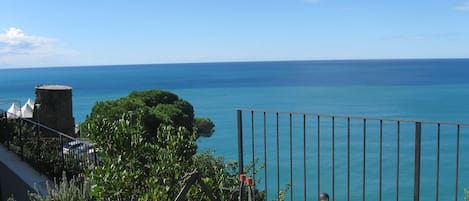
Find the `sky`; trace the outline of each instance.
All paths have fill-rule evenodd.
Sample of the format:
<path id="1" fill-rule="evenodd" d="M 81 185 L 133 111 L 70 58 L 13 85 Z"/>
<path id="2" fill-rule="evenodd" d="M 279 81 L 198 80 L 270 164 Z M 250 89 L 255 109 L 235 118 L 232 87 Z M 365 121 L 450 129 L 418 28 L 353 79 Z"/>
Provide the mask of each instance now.
<path id="1" fill-rule="evenodd" d="M 469 0 L 352 0 L 147 0 L 0 0 L 0 68 L 130 64 L 210 62 L 300 60 L 364 59 L 435 58 L 469 58 Z"/>

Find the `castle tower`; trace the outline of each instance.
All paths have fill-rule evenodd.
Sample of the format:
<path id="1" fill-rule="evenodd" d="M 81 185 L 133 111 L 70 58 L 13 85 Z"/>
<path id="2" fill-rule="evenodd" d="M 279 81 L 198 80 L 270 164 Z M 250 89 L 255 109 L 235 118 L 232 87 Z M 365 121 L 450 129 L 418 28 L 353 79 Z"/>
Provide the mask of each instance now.
<path id="1" fill-rule="evenodd" d="M 31 120 L 37 121 L 42 124 L 71 136 L 75 136 L 75 130 L 74 119 L 72 109 L 72 88 L 68 86 L 58 85 L 38 85 L 35 89 L 35 93 L 36 95 L 33 113 L 33 119 Z M 42 132 L 46 132 L 43 128 L 41 131 Z M 53 134 L 45 134 L 46 136 Z"/>

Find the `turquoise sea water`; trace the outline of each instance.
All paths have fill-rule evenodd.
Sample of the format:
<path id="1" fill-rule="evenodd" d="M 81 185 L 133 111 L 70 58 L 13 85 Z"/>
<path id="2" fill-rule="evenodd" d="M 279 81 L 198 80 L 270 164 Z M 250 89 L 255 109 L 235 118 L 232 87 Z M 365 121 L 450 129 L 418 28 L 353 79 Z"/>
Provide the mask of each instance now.
<path id="1" fill-rule="evenodd" d="M 57 68 L 0 69 L 0 100 L 11 99 L 19 99 L 23 103 L 29 98 L 34 98 L 34 87 L 39 84 L 60 84 L 73 86 L 73 103 L 74 115 L 77 122 L 82 122 L 96 101 L 115 99 L 126 95 L 133 90 L 153 89 L 155 88 L 171 90 L 194 105 L 197 116 L 210 117 L 216 125 L 216 132 L 212 137 L 200 139 L 198 143 L 200 149 L 214 149 L 217 155 L 222 155 L 229 159 L 237 159 L 236 128 L 236 108 L 243 108 L 347 115 L 401 119 L 420 119 L 436 121 L 453 121 L 469 123 L 469 59 L 438 60 L 374 60 L 352 61 L 308 61 L 219 63 L 102 66 Z M 460 170 L 460 186 L 469 186 L 469 174 L 467 170 Z M 467 141 L 469 133 L 462 132 L 462 149 L 469 150 Z M 434 199 L 434 192 L 430 192 L 422 198 Z M 1 109 L 7 109 L 9 105 L 0 105 Z M 412 167 L 400 167 L 407 170 Z M 469 161 L 462 159 L 461 163 Z M 392 200 L 389 197 L 383 200 Z"/>

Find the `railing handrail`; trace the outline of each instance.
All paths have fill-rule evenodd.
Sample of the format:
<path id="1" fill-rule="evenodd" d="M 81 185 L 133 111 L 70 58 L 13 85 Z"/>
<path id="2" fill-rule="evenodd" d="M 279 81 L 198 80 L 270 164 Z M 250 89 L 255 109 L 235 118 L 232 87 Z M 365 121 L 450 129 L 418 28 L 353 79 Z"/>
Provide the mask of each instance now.
<path id="1" fill-rule="evenodd" d="M 275 168 L 277 175 L 277 197 L 281 194 L 280 184 L 285 183 L 287 176 L 280 180 L 280 172 L 285 170 L 290 172 L 288 186 L 290 200 L 294 199 L 293 186 L 303 187 L 303 198 L 307 201 L 307 188 L 306 175 L 316 174 L 317 181 L 313 181 L 317 186 L 317 195 L 321 194 L 321 178 L 323 166 L 320 161 L 330 161 L 332 168 L 325 173 L 332 182 L 332 201 L 335 197 L 335 169 L 346 171 L 347 189 L 343 196 L 350 200 L 351 196 L 351 167 L 357 167 L 362 169 L 362 197 L 364 201 L 369 191 L 366 191 L 368 178 L 366 176 L 367 165 L 375 164 L 374 174 L 380 174 L 377 178 L 379 191 L 374 195 L 382 201 L 383 190 L 388 187 L 383 187 L 383 169 L 391 166 L 383 164 L 384 152 L 391 153 L 397 163 L 394 167 L 396 172 L 394 179 L 395 183 L 396 200 L 400 199 L 399 189 L 401 184 L 399 178 L 402 177 L 400 159 L 404 157 L 411 162 L 406 165 L 412 165 L 413 173 L 408 172 L 413 181 L 413 185 L 412 200 L 417 201 L 421 199 L 421 182 L 425 181 L 424 186 L 428 187 L 428 182 L 433 179 L 421 178 L 421 167 L 423 162 L 426 166 L 432 158 L 436 158 L 436 164 L 431 165 L 436 168 L 436 201 L 439 197 L 440 170 L 440 165 L 452 163 L 455 170 L 454 180 L 448 182 L 455 185 L 454 199 L 457 201 L 460 192 L 459 185 L 460 157 L 461 127 L 469 127 L 468 123 L 430 121 L 420 120 L 407 120 L 387 118 L 381 118 L 299 112 L 290 112 L 254 109 L 237 109 L 238 137 L 238 156 L 239 174 L 245 174 L 244 169 L 245 153 L 252 161 L 253 170 L 258 156 L 263 154 L 263 160 L 264 176 L 260 182 L 264 182 L 264 191 L 267 196 L 268 183 L 267 178 L 275 176 Z M 452 137 L 447 138 L 455 141 L 445 141 L 445 154 L 454 155 L 455 162 L 451 157 L 440 161 L 440 153 L 443 149 L 440 138 L 442 125 L 448 128 L 456 128 L 456 131 L 448 131 Z M 294 179 L 293 172 L 302 168 L 300 167 L 294 169 L 292 163 L 300 160 L 301 150 L 303 154 L 303 184 L 299 184 L 298 178 Z M 346 165 L 339 168 L 335 165 L 337 149 L 335 145 L 340 145 L 342 151 L 340 156 L 345 157 Z M 429 127 L 421 128 L 425 125 L 434 126 L 437 140 L 429 140 L 431 136 L 422 138 L 423 131 L 432 132 Z M 307 173 L 307 156 L 318 162 L 310 167 L 317 167 L 317 173 Z M 401 123 L 406 123 L 405 130 L 409 137 L 415 136 L 415 139 L 406 138 L 406 143 L 401 142 Z M 342 142 L 336 143 L 335 128 L 346 128 L 340 133 L 345 134 Z M 356 153 L 363 156 L 363 160 L 351 165 L 351 152 Z M 371 157 L 372 161 L 367 160 L 370 151 L 365 147 L 373 145 L 375 152 L 378 156 Z M 383 143 L 384 137 L 383 133 L 396 133 L 392 139 Z M 369 139 L 367 132 L 371 127 L 379 129 L 372 131 L 378 136 Z M 422 143 L 425 143 L 425 150 L 431 149 L 436 151 L 426 152 L 422 158 Z M 338 127 L 335 123 L 337 119 L 346 120 L 345 124 Z M 330 153 L 325 160 L 320 156 L 323 151 Z M 281 167 L 278 162 L 288 160 L 291 165 L 285 164 Z M 356 139 L 352 144 L 351 139 L 352 133 L 357 133 Z M 401 152 L 401 144 L 408 150 L 414 150 L 407 152 Z M 293 157 L 293 144 L 297 147 L 295 157 Z M 370 125 L 366 122 L 376 122 L 380 125 Z M 279 147 L 280 138 L 285 146 Z M 390 122 L 389 126 L 382 123 L 386 121 Z M 311 153 L 311 147 L 318 149 Z M 257 172 L 251 171 L 251 175 L 255 176 Z M 266 162 L 270 160 L 276 160 L 270 164 Z M 274 138 L 267 141 L 267 136 Z M 267 144 L 272 144 L 269 149 L 267 149 Z M 312 141 L 307 143 L 307 137 Z M 321 147 L 325 142 L 326 148 Z M 269 176 L 267 172 L 273 171 Z M 245 120 L 247 125 L 242 125 Z M 274 140 L 278 145 L 273 145 Z M 343 149 L 348 150 L 344 154 Z M 280 151 L 284 157 L 280 157 Z M 295 191 L 301 193 L 301 189 Z M 353 145 L 355 150 L 351 151 Z M 281 115 L 281 122 L 278 121 Z M 307 117 L 312 119 L 307 121 Z M 354 128 L 351 132 L 352 124 Z M 382 130 L 386 126 L 386 131 Z M 278 128 L 282 128 L 281 133 Z M 330 137 L 320 137 L 325 135 Z"/>
<path id="2" fill-rule="evenodd" d="M 68 140 L 77 141 L 83 143 L 89 144 L 89 142 L 87 142 L 66 134 L 55 129 L 47 126 L 38 122 L 31 120 L 27 118 L 24 118 L 13 113 L 11 113 L 7 111 L 5 111 L 5 114 L 8 114 L 12 115 L 16 118 L 13 119 L 19 119 L 23 121 L 27 122 L 40 127 L 56 134 L 59 134 L 57 135 L 70 139 Z M 3 115 L 5 116 L 2 118 L 7 118 L 7 115 Z"/>
<path id="3" fill-rule="evenodd" d="M 239 108 L 235 109 L 237 110 L 246 112 L 265 113 L 263 112 L 268 113 L 281 114 L 285 115 L 286 114 L 299 115 L 314 116 L 342 118 L 347 119 L 347 118 L 365 120 L 363 119 L 370 120 L 380 120 L 390 122 L 399 122 L 416 123 L 442 125 L 449 125 L 458 126 L 456 125 L 465 126 L 469 126 L 469 123 L 452 122 L 444 121 L 437 121 L 423 120 L 401 119 L 387 118 L 367 117 L 363 116 L 347 115 L 343 115 L 318 113 L 298 112 L 288 112 L 284 111 L 266 110 L 255 109 Z"/>
<path id="4" fill-rule="evenodd" d="M 20 156 L 22 160 L 26 160 L 40 171 L 51 178 L 59 177 L 64 170 L 67 174 L 79 174 L 88 166 L 95 166 L 99 164 L 98 157 L 92 143 L 87 139 L 82 139 L 74 137 L 28 118 L 25 118 L 18 115 L 3 111 L 0 120 L 3 121 L 11 122 L 17 126 L 14 130 L 3 134 L 2 138 L 6 138 L 6 147 Z M 25 131 L 30 134 L 35 131 L 22 129 L 26 127 L 37 128 L 35 136 L 28 135 L 24 135 Z M 41 136 L 41 129 L 49 134 Z M 27 142 L 35 143 L 32 145 Z"/>

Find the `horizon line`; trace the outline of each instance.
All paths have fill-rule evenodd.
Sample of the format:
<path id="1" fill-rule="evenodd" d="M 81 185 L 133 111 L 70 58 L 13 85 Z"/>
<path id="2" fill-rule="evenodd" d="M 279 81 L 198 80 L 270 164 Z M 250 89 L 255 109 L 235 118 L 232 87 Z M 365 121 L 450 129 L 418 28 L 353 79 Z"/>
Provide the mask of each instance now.
<path id="1" fill-rule="evenodd" d="M 465 58 L 461 57 L 447 57 L 425 58 L 414 58 L 411 57 L 407 58 L 354 58 L 332 59 L 281 59 L 277 60 L 273 59 L 269 60 L 238 60 L 216 61 L 211 61 L 175 62 L 149 63 L 134 63 L 112 64 L 96 64 L 74 65 L 68 65 L 46 66 L 30 66 L 4 67 L 0 67 L 0 70 L 23 69 L 29 69 L 52 68 L 67 68 L 90 67 L 100 67 L 123 66 L 132 66 L 155 65 L 167 65 L 190 64 L 214 64 L 221 63 L 219 64 L 228 63 L 256 63 L 279 62 L 323 62 L 346 61 L 387 61 L 422 60 L 468 60 L 469 57 Z"/>

